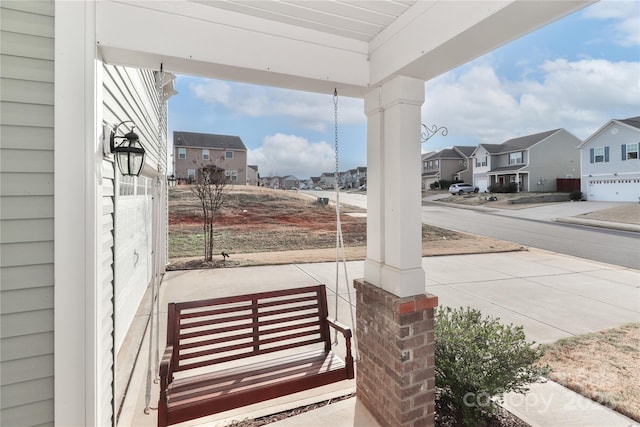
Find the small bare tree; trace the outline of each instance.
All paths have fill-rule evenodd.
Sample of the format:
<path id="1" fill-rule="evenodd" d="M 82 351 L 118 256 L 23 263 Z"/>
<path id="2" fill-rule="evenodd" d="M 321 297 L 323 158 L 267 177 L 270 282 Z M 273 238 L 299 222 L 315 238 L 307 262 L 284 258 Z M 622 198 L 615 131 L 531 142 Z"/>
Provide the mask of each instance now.
<path id="1" fill-rule="evenodd" d="M 191 191 L 199 200 L 201 204 L 203 215 L 204 247 L 204 258 L 205 262 L 212 261 L 214 241 L 213 236 L 213 226 L 215 218 L 219 210 L 225 204 L 227 186 L 229 181 L 225 174 L 225 170 L 215 165 L 210 165 L 199 168 L 195 183 L 191 187 Z"/>

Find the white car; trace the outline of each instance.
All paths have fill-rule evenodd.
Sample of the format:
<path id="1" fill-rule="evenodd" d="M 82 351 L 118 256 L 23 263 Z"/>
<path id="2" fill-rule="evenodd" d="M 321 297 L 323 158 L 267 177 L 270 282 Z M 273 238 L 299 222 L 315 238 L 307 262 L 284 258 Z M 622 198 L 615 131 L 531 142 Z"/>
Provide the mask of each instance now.
<path id="1" fill-rule="evenodd" d="M 477 193 L 479 192 L 479 188 L 465 183 L 456 183 L 449 186 L 449 192 L 454 195 L 456 194 L 461 195 L 465 193 Z"/>

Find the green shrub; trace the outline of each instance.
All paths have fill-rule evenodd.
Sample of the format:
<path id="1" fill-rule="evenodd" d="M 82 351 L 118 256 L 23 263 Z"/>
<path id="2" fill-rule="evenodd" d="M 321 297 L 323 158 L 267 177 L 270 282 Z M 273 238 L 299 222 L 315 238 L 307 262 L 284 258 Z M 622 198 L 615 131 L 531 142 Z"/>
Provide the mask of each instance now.
<path id="1" fill-rule="evenodd" d="M 502 187 L 498 184 L 494 184 L 496 183 L 489 185 L 487 189 L 490 193 L 501 193 L 502 191 Z"/>
<path id="2" fill-rule="evenodd" d="M 583 193 L 579 190 L 573 190 L 570 194 L 569 196 L 571 201 L 581 201 L 583 198 Z"/>
<path id="3" fill-rule="evenodd" d="M 510 183 L 502 184 L 496 183 L 489 185 L 488 190 L 491 193 L 514 193 L 518 191 L 518 184 L 514 182 L 508 182 Z"/>
<path id="4" fill-rule="evenodd" d="M 504 190 L 503 193 L 514 193 L 518 191 L 518 184 L 514 182 L 510 182 L 503 186 Z"/>
<path id="5" fill-rule="evenodd" d="M 435 326 L 435 376 L 437 392 L 436 397 L 436 415 L 438 424 L 446 425 L 483 426 L 496 414 L 497 406 L 495 399 L 500 400 L 508 392 L 527 392 L 526 385 L 537 381 L 546 370 L 532 365 L 542 356 L 542 349 L 532 347 L 534 342 L 527 342 L 522 326 L 502 325 L 497 318 L 482 317 L 480 311 L 469 308 L 450 309 L 441 307 L 436 311 Z"/>

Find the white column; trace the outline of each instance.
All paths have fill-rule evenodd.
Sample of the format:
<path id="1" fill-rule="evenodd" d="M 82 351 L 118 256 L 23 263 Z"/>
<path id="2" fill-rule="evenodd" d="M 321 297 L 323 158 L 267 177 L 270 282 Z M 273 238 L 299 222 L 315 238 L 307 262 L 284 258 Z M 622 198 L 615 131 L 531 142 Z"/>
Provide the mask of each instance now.
<path id="1" fill-rule="evenodd" d="M 384 230 L 383 217 L 384 193 L 382 188 L 384 159 L 383 150 L 384 118 L 384 112 L 381 106 L 381 88 L 376 88 L 365 95 L 364 102 L 365 112 L 367 116 L 367 256 L 364 263 L 364 279 L 370 283 L 381 287 L 381 272 L 384 261 Z"/>
<path id="2" fill-rule="evenodd" d="M 101 90 L 96 81 L 95 2 L 56 1 L 55 6 L 55 66 L 54 147 L 55 235 L 54 254 L 55 258 L 54 369 L 55 380 L 54 397 L 55 426 L 85 426 L 100 425 L 100 407 L 104 398 L 112 398 L 100 394 L 101 387 L 98 369 L 100 361 L 98 335 L 98 281 L 101 263 L 99 241 L 101 226 L 101 198 L 99 177 L 102 149 L 98 141 L 97 110 L 97 91 Z"/>
<path id="3" fill-rule="evenodd" d="M 425 290 L 425 275 L 421 265 L 421 169 L 420 112 L 424 99 L 424 84 L 422 80 L 399 76 L 368 93 L 365 97 L 365 111 L 368 117 L 368 185 L 367 258 L 365 262 L 365 280 L 401 297 L 423 294 Z"/>

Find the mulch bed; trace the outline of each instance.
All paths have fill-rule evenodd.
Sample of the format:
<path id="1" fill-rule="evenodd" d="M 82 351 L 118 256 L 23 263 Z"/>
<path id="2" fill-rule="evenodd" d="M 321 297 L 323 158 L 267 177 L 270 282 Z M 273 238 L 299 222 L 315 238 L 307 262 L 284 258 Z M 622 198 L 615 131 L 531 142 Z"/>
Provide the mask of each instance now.
<path id="1" fill-rule="evenodd" d="M 227 427 L 259 427 L 310 411 L 327 406 L 331 404 L 355 397 L 355 392 L 347 395 L 300 407 L 270 415 L 254 419 L 246 419 L 239 421 L 234 421 Z M 530 425 L 521 420 L 503 408 L 500 413 L 496 417 L 491 424 L 485 427 L 530 427 Z M 436 422 L 436 426 L 441 427 L 456 427 L 454 425 L 440 422 Z"/>

